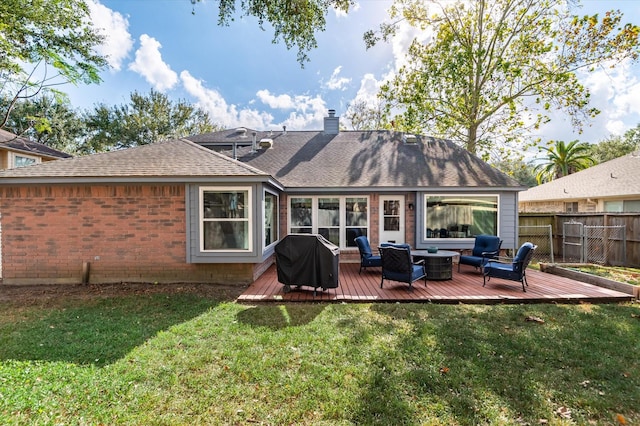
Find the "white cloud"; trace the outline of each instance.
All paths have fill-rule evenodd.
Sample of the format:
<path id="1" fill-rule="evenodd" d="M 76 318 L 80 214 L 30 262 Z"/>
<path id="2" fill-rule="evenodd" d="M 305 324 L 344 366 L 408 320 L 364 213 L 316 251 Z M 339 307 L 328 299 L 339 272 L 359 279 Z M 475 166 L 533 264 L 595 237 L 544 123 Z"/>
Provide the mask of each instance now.
<path id="1" fill-rule="evenodd" d="M 197 99 L 197 106 L 201 108 L 209 113 L 213 122 L 228 128 L 240 126 L 251 128 L 258 130 L 266 129 L 274 119 L 270 114 L 252 109 L 245 109 L 238 111 L 237 106 L 228 104 L 221 94 L 215 90 L 206 88 L 201 80 L 196 79 L 187 71 L 180 72 L 180 78 L 186 91 Z"/>
<path id="2" fill-rule="evenodd" d="M 342 66 L 337 66 L 334 70 L 329 80 L 325 85 L 328 89 L 333 90 L 346 90 L 347 86 L 351 82 L 350 78 L 343 77 L 339 77 L 340 71 L 341 73 Z"/>
<path id="3" fill-rule="evenodd" d="M 294 96 L 286 95 L 277 95 L 271 94 L 269 90 L 260 90 L 256 94 L 259 100 L 271 108 L 283 110 L 293 110 L 286 119 L 279 124 L 274 123 L 270 123 L 270 127 L 285 125 L 290 129 L 295 130 L 314 130 L 321 129 L 323 125 L 323 119 L 326 115 L 327 111 L 326 102 L 319 96 L 312 97 L 307 95 L 298 95 Z"/>
<path id="4" fill-rule="evenodd" d="M 92 25 L 99 33 L 105 37 L 104 42 L 95 49 L 99 55 L 106 57 L 110 66 L 113 70 L 120 71 L 123 62 L 127 57 L 133 46 L 133 40 L 128 30 L 129 24 L 128 20 L 121 14 L 112 10 L 97 2 L 90 0 L 87 3 L 89 8 Z"/>
<path id="5" fill-rule="evenodd" d="M 624 134 L 627 129 L 630 128 L 626 125 L 620 120 L 611 120 L 606 123 L 606 128 L 611 134 L 619 136 Z"/>
<path id="6" fill-rule="evenodd" d="M 267 105 L 272 108 L 279 109 L 291 109 L 295 108 L 294 100 L 288 95 L 280 95 L 276 96 L 271 94 L 270 91 L 265 89 L 266 90 L 259 90 L 256 94 L 259 100 L 263 103 Z"/>
<path id="7" fill-rule="evenodd" d="M 299 96 L 300 102 L 297 106 L 296 111 L 293 112 L 281 123 L 287 126 L 288 129 L 299 130 L 315 130 L 322 129 L 324 125 L 324 119 L 327 115 L 327 107 L 325 102 L 320 96 L 312 97 L 307 97 Z"/>
<path id="8" fill-rule="evenodd" d="M 135 57 L 135 61 L 129 65 L 129 69 L 136 72 L 141 75 L 157 90 L 162 92 L 172 88 L 178 81 L 177 73 L 175 72 L 164 62 L 160 53 L 161 44 L 155 39 L 145 34 L 140 36 L 141 47 L 136 51 Z"/>
<path id="9" fill-rule="evenodd" d="M 363 76 L 360 85 L 360 87 L 355 97 L 354 101 L 363 101 L 372 106 L 378 103 L 377 95 L 379 91 L 383 81 L 378 81 L 372 73 L 368 73 Z"/>

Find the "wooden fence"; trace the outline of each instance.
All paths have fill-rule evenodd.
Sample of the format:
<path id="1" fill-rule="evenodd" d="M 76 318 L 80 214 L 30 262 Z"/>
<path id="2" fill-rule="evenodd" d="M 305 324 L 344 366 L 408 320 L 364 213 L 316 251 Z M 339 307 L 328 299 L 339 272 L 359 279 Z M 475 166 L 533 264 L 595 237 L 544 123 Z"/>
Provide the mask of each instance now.
<path id="1" fill-rule="evenodd" d="M 640 268 L 640 213 L 525 213 L 519 213 L 519 220 L 520 230 L 529 227 L 542 227 L 551 225 L 552 230 L 553 256 L 556 262 L 562 262 L 572 249 L 567 242 L 574 235 L 568 235 L 566 223 L 578 223 L 588 227 L 624 227 L 624 232 L 605 232 L 605 259 L 607 264 Z M 570 254 L 574 256 L 575 252 Z"/>

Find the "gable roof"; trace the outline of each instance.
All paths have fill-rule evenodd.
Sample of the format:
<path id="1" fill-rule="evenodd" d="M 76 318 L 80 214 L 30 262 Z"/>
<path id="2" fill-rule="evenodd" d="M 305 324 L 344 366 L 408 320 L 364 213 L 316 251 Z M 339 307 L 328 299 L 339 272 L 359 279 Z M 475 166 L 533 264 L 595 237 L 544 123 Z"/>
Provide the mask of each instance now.
<path id="1" fill-rule="evenodd" d="M 519 202 L 528 202 L 554 200 L 570 200 L 575 199 L 598 198 L 626 197 L 631 196 L 640 197 L 640 153 L 636 152 L 591 167 L 575 173 L 529 189 L 520 193 Z"/>
<path id="2" fill-rule="evenodd" d="M 28 154 L 52 159 L 61 158 L 70 158 L 72 155 L 52 148 L 40 143 L 31 141 L 26 138 L 18 136 L 1 128 L 0 130 L 0 148 L 3 148 Z"/>
<path id="3" fill-rule="evenodd" d="M 224 177 L 231 176 L 235 178 L 243 177 L 264 180 L 270 177 L 266 173 L 186 140 L 181 139 L 154 143 L 133 148 L 37 164 L 9 170 L 0 171 L 0 184 L 39 181 L 50 183 L 69 180 L 86 182 L 91 181 L 117 181 L 148 180 L 177 181 L 195 180 L 211 177 Z"/>
<path id="4" fill-rule="evenodd" d="M 320 131 L 255 132 L 256 142 L 266 137 L 273 140 L 272 147 L 251 153 L 253 131 L 242 132 L 234 129 L 188 137 L 193 141 L 206 146 L 238 144 L 236 152 L 239 160 L 270 174 L 289 189 L 320 189 L 338 188 L 361 189 L 367 188 L 412 190 L 428 187 L 453 189 L 458 190 L 484 188 L 517 191 L 524 189 L 518 182 L 450 141 L 428 137 L 417 137 L 416 143 L 405 143 L 405 134 L 392 131 L 341 131 L 337 134 L 326 134 Z"/>

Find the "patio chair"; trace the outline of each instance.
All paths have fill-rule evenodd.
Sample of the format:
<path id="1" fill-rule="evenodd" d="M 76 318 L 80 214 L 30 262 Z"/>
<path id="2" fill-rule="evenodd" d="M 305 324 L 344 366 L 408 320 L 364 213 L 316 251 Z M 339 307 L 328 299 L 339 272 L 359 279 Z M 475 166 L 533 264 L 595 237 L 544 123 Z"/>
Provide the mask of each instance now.
<path id="1" fill-rule="evenodd" d="M 382 266 L 381 259 L 380 255 L 373 255 L 371 247 L 367 237 L 363 236 L 355 237 L 356 244 L 359 250 L 361 260 L 359 274 L 363 268 L 372 267 L 378 267 Z"/>
<path id="2" fill-rule="evenodd" d="M 502 241 L 499 237 L 490 235 L 479 235 L 475 237 L 474 246 L 471 255 L 462 255 L 459 257 L 458 272 L 460 271 L 460 265 L 464 264 L 473 266 L 477 269 L 482 267 L 488 260 L 499 256 Z"/>
<path id="3" fill-rule="evenodd" d="M 493 277 L 507 280 L 518 281 L 522 283 L 523 292 L 527 292 L 525 286 L 529 286 L 526 279 L 526 269 L 532 258 L 537 246 L 529 242 L 525 242 L 518 250 L 515 257 L 511 259 L 500 257 L 494 260 L 491 260 L 484 264 L 483 269 L 483 288 L 491 277 Z"/>
<path id="4" fill-rule="evenodd" d="M 423 259 L 415 263 L 412 260 L 410 249 L 409 245 L 388 245 L 379 247 L 380 255 L 382 262 L 382 276 L 380 288 L 383 288 L 384 280 L 392 280 L 409 284 L 409 289 L 412 289 L 412 283 L 420 279 L 424 279 L 426 287 L 426 270 Z"/>

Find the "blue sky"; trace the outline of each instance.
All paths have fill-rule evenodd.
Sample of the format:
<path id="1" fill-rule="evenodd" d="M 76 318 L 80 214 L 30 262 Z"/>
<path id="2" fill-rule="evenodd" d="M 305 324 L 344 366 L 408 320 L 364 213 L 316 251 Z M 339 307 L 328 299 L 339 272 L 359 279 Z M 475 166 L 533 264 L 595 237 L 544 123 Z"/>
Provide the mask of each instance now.
<path id="1" fill-rule="evenodd" d="M 152 88 L 165 93 L 172 99 L 184 99 L 208 111 L 215 122 L 229 128 L 241 126 L 260 130 L 279 129 L 285 124 L 289 130 L 322 129 L 322 120 L 328 109 L 335 109 L 338 115 L 343 115 L 349 103 L 357 99 L 372 100 L 379 86 L 399 65 L 410 40 L 409 30 L 401 32 L 392 43 L 379 45 L 369 50 L 365 49 L 362 34 L 369 29 L 375 29 L 387 16 L 386 10 L 392 3 L 386 0 L 361 0 L 347 16 L 331 12 L 328 17 L 327 31 L 317 35 L 319 47 L 309 53 L 310 60 L 302 69 L 296 59 L 296 50 L 288 51 L 283 43 L 273 44 L 271 28 L 261 31 L 255 20 L 250 18 L 238 19 L 225 28 L 217 25 L 217 2 L 205 0 L 192 7 L 189 0 L 91 0 L 92 22 L 108 36 L 100 52 L 109 56 L 111 67 L 102 74 L 103 84 L 87 86 L 65 86 L 61 89 L 68 93 L 73 107 L 87 109 L 98 103 L 110 105 L 127 103 L 132 90 L 147 94 Z M 640 66 L 629 64 L 612 70 L 599 70 L 582 78 L 592 93 L 592 105 L 603 111 L 580 136 L 573 133 L 568 120 L 558 114 L 535 138 L 597 142 L 612 134 L 620 134 L 640 123 Z M 583 13 L 601 13 L 610 9 L 621 9 L 626 19 L 640 25 L 640 1 L 607 1 L 585 0 Z"/>

